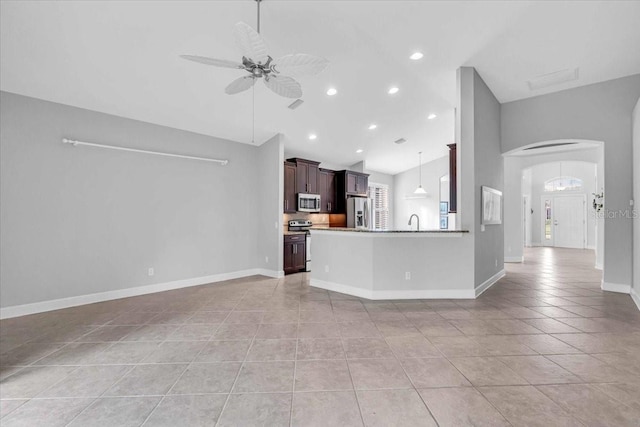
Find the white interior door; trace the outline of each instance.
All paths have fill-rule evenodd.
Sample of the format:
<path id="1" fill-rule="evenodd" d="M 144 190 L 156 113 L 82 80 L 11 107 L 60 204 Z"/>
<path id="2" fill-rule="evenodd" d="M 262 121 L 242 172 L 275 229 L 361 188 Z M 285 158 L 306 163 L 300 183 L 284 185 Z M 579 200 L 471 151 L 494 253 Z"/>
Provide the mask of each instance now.
<path id="1" fill-rule="evenodd" d="M 557 247 L 585 249 L 585 198 L 581 195 L 570 196 L 553 197 L 553 240 L 553 245 Z"/>

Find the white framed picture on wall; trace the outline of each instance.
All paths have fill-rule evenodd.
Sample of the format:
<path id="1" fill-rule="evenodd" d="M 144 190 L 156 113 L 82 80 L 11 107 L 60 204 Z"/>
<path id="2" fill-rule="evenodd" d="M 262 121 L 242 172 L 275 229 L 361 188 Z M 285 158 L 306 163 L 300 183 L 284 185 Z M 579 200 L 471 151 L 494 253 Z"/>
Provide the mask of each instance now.
<path id="1" fill-rule="evenodd" d="M 488 225 L 502 224 L 502 192 L 493 188 L 485 186 L 482 186 L 482 224 Z"/>

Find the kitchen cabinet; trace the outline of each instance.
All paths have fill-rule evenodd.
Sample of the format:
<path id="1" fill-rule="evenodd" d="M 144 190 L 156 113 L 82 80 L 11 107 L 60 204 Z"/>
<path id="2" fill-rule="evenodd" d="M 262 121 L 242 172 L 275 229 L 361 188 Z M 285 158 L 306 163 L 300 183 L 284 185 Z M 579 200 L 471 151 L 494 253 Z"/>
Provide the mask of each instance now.
<path id="1" fill-rule="evenodd" d="M 296 193 L 318 194 L 318 170 L 319 162 L 297 158 L 287 159 L 288 162 L 296 163 Z"/>
<path id="2" fill-rule="evenodd" d="M 337 189 L 336 182 L 336 175 L 335 171 L 320 168 L 318 171 L 318 189 L 321 199 L 321 213 L 337 213 L 336 198 L 336 193 Z"/>
<path id="3" fill-rule="evenodd" d="M 297 208 L 296 189 L 296 163 L 286 162 L 284 164 L 284 204 L 283 209 L 284 213 L 295 213 Z"/>
<path id="4" fill-rule="evenodd" d="M 306 234 L 296 234 L 294 235 L 284 235 L 284 264 L 283 269 L 286 275 L 306 270 Z"/>
<path id="5" fill-rule="evenodd" d="M 457 213 L 457 144 L 448 144 L 449 152 L 449 213 Z"/>
<path id="6" fill-rule="evenodd" d="M 345 177 L 345 195 L 362 196 L 366 196 L 368 189 L 368 174 L 350 171 L 344 171 Z"/>

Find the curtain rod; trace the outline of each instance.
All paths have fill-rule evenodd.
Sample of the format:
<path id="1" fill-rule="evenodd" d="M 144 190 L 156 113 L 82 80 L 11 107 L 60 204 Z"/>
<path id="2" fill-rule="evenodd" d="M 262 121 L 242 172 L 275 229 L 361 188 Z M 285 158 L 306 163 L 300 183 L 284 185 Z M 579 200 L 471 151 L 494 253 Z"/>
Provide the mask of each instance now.
<path id="1" fill-rule="evenodd" d="M 158 155 L 169 157 L 173 157 L 187 159 L 204 161 L 218 163 L 223 166 L 228 164 L 228 160 L 224 160 L 192 156 L 152 151 L 138 149 L 125 147 L 108 145 L 86 142 L 63 138 L 62 141 L 65 144 L 70 144 L 74 146 L 81 145 L 110 149 L 133 152 Z"/>

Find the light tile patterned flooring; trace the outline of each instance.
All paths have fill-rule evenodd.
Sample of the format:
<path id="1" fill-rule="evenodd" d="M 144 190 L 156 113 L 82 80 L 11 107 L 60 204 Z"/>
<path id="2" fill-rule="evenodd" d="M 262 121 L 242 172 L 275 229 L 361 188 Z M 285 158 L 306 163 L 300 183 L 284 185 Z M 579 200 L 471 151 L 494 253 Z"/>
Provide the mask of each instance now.
<path id="1" fill-rule="evenodd" d="M 508 275 L 476 300 L 366 301 L 309 287 L 304 273 L 279 280 L 256 277 L 97 304 L 1 321 L 1 426 L 162 426 L 233 425 L 356 426 L 360 425 L 521 426 L 640 426 L 640 313 L 628 295 L 601 292 L 592 252 L 538 248 L 527 250 L 525 264 L 507 264 Z"/>

